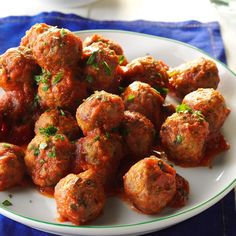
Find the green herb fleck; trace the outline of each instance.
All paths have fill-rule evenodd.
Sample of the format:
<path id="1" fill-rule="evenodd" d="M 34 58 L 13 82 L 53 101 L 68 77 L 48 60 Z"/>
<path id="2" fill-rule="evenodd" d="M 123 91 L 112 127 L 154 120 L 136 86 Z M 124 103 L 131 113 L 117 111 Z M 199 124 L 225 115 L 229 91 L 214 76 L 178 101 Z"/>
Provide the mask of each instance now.
<path id="1" fill-rule="evenodd" d="M 201 111 L 194 111 L 194 113 L 197 117 L 200 122 L 204 121 L 205 120 L 204 116 Z"/>
<path id="2" fill-rule="evenodd" d="M 39 148 L 41 150 L 45 149 L 48 145 L 46 144 L 48 143 L 40 143 Z"/>
<path id="3" fill-rule="evenodd" d="M 4 143 L 1 145 L 5 148 L 10 148 L 11 146 L 11 144 L 5 143 Z"/>
<path id="4" fill-rule="evenodd" d="M 133 102 L 135 98 L 135 95 L 131 94 L 130 94 L 127 99 L 128 102 Z"/>
<path id="5" fill-rule="evenodd" d="M 94 139 L 95 142 L 100 140 L 100 135 L 97 135 Z"/>
<path id="6" fill-rule="evenodd" d="M 45 162 L 45 160 L 43 159 L 41 159 L 39 160 L 40 164 L 44 164 Z"/>
<path id="7" fill-rule="evenodd" d="M 67 33 L 67 32 L 63 27 L 60 31 L 61 37 L 64 37 Z"/>
<path id="8" fill-rule="evenodd" d="M 59 140 L 64 141 L 65 140 L 64 136 L 60 134 L 56 134 L 55 136 L 55 140 Z"/>
<path id="9" fill-rule="evenodd" d="M 167 89 L 169 88 L 166 88 L 162 87 L 164 88 L 158 87 L 155 86 L 154 89 L 159 93 L 165 95 L 167 94 L 169 90 Z"/>
<path id="10" fill-rule="evenodd" d="M 108 139 L 110 138 L 110 133 L 109 132 L 105 132 L 105 136 L 107 140 Z"/>
<path id="11" fill-rule="evenodd" d="M 120 65 L 124 62 L 125 58 L 124 55 L 119 55 L 119 56 L 118 60 Z"/>
<path id="12" fill-rule="evenodd" d="M 93 81 L 93 77 L 91 75 L 87 75 L 85 80 L 89 82 L 90 83 L 94 82 Z"/>
<path id="13" fill-rule="evenodd" d="M 12 206 L 13 204 L 8 200 L 6 200 L 2 202 L 2 205 L 7 206 Z"/>
<path id="14" fill-rule="evenodd" d="M 181 104 L 176 107 L 176 112 L 179 113 L 188 113 L 192 114 L 193 112 L 193 111 L 188 105 L 184 104 Z"/>
<path id="15" fill-rule="evenodd" d="M 90 55 L 90 56 L 87 61 L 87 64 L 90 65 L 94 64 L 96 55 L 98 51 L 99 50 L 95 51 Z"/>
<path id="16" fill-rule="evenodd" d="M 60 108 L 60 112 L 62 116 L 65 116 L 65 112 L 61 109 Z"/>
<path id="17" fill-rule="evenodd" d="M 62 72 L 60 72 L 56 74 L 52 82 L 53 85 L 55 85 L 59 82 L 60 82 L 62 78 L 64 73 Z"/>
<path id="18" fill-rule="evenodd" d="M 173 142 L 176 144 L 181 144 L 183 140 L 183 137 L 182 136 L 178 134 L 176 137 L 175 141 Z"/>
<path id="19" fill-rule="evenodd" d="M 50 158 L 55 158 L 56 156 L 56 150 L 54 146 L 51 151 L 48 152 L 47 156 Z"/>
<path id="20" fill-rule="evenodd" d="M 42 89 L 44 92 L 48 91 L 48 90 L 50 87 L 50 85 L 44 85 L 42 88 Z"/>
<path id="21" fill-rule="evenodd" d="M 34 147 L 33 151 L 34 149 L 34 156 L 38 156 L 40 152 L 39 148 L 35 147 Z"/>
<path id="22" fill-rule="evenodd" d="M 39 128 L 40 135 L 41 134 L 48 136 L 54 136 L 58 130 L 55 126 L 49 125 L 48 127 L 44 128 Z"/>
<path id="23" fill-rule="evenodd" d="M 176 71 L 169 71 L 167 72 L 169 77 L 173 77 L 175 75 L 179 73 Z"/>
<path id="24" fill-rule="evenodd" d="M 39 98 L 38 94 L 36 94 L 33 101 L 33 108 L 36 108 L 38 106 L 39 102 Z"/>
<path id="25" fill-rule="evenodd" d="M 109 65 L 108 65 L 106 61 L 102 61 L 104 62 L 102 63 L 104 67 L 106 75 L 110 76 L 111 74 L 111 69 Z"/>

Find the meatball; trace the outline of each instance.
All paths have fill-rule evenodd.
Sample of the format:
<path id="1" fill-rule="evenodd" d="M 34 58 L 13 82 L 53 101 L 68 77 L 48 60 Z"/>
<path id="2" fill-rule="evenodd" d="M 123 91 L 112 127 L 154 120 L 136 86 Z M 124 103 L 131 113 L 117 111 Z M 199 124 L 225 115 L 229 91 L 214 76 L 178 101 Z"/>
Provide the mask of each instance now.
<path id="1" fill-rule="evenodd" d="M 119 65 L 119 57 L 114 50 L 110 49 L 107 45 L 101 42 L 91 44 L 90 46 L 83 48 L 83 59 L 85 63 L 84 69 L 85 79 L 89 85 L 92 91 L 99 90 L 103 90 L 114 93 L 118 92 L 119 82 L 116 73 L 117 66 Z"/>
<path id="2" fill-rule="evenodd" d="M 169 158 L 178 164 L 185 166 L 195 166 L 199 164 L 204 155 L 205 146 L 206 142 L 209 132 L 209 126 L 204 117 L 201 113 L 192 111 L 191 109 L 184 109 L 168 117 L 164 123 L 161 128 L 160 135 L 162 144 L 168 154 Z M 182 104 L 181 107 L 185 107 Z"/>
<path id="3" fill-rule="evenodd" d="M 105 203 L 105 194 L 102 186 L 98 180 L 97 181 L 96 175 L 93 171 L 89 170 L 78 175 L 70 174 L 63 178 L 59 182 L 56 186 L 54 195 L 56 202 L 57 206 L 57 210 L 61 218 L 67 219 L 75 224 L 80 225 L 92 220 L 96 218 L 102 211 L 104 207 Z"/>
<path id="4" fill-rule="evenodd" d="M 42 114 L 41 115 L 35 124 L 35 134 L 39 134 L 41 129 L 42 130 L 43 130 L 49 126 L 53 126 L 56 127 L 58 132 L 63 134 L 67 136 L 69 140 L 74 140 L 79 137 L 80 133 L 80 130 L 75 119 L 74 118 L 70 113 L 61 109 L 52 109 L 46 111 Z"/>
<path id="5" fill-rule="evenodd" d="M 39 23 L 34 25 L 30 28 L 30 29 L 26 31 L 26 35 L 21 39 L 21 41 L 20 45 L 23 46 L 30 48 L 32 48 L 33 45 L 36 40 L 37 40 L 38 36 L 46 31 L 50 28 L 53 27 L 43 23 Z"/>
<path id="6" fill-rule="evenodd" d="M 205 58 L 198 58 L 194 60 L 183 64 L 177 67 L 173 68 L 172 67 L 169 71 L 170 81 L 169 79 L 170 88 L 176 95 L 177 97 L 182 98 L 187 94 L 199 88 L 212 88 L 216 89 L 220 80 L 218 73 L 218 69 L 215 63 L 212 61 Z"/>
<path id="7" fill-rule="evenodd" d="M 102 179 L 102 182 L 109 186 L 114 180 L 120 161 L 123 156 L 122 145 L 122 141 L 120 136 L 116 134 L 106 132 L 105 135 L 97 130 L 91 133 L 85 137 L 78 140 L 76 144 L 76 155 L 74 164 L 74 168 L 73 173 L 79 173 L 86 170 L 90 169 L 94 169 L 98 174 L 99 172 Z"/>
<path id="8" fill-rule="evenodd" d="M 136 81 L 138 82 L 134 82 L 127 87 L 122 95 L 126 110 L 135 111 L 140 113 L 148 118 L 154 125 L 157 130 L 160 128 L 160 124 L 161 120 L 160 113 L 162 105 L 164 100 L 160 94 L 153 88 L 149 85 L 145 83 L 140 82 Z"/>
<path id="9" fill-rule="evenodd" d="M 168 83 L 168 78 L 169 78 L 167 73 L 168 67 L 165 63 L 159 60 L 155 60 L 152 56 L 144 56 L 146 57 L 142 57 L 135 59 L 125 66 L 119 68 L 118 72 L 121 76 L 123 80 L 124 85 L 127 85 L 135 81 L 140 81 L 148 84 L 158 90 L 163 97 L 165 97 L 167 93 Z"/>
<path id="10" fill-rule="evenodd" d="M 77 67 L 78 63 L 81 59 L 82 53 L 82 42 L 80 38 L 76 35 L 66 29 L 59 29 L 55 27 L 51 27 L 46 31 L 39 35 L 33 45 L 32 50 L 34 56 L 40 66 L 45 69 L 52 73 L 56 73 L 62 68 L 70 69 Z"/>
<path id="11" fill-rule="evenodd" d="M 99 127 L 102 131 L 109 131 L 114 128 L 118 126 L 122 120 L 124 115 L 124 105 L 122 100 L 119 96 L 105 92 L 106 91 L 100 91 L 96 92 L 85 100 L 78 108 L 76 113 L 76 117 L 78 124 L 83 132 L 84 135 L 87 135 L 87 133 Z"/>
<path id="12" fill-rule="evenodd" d="M 127 173 L 123 176 L 124 182 L 124 187 L 125 193 L 130 200 L 137 209 L 146 214 L 154 214 L 158 213 L 171 201 L 174 196 L 176 192 L 176 171 L 169 165 L 162 160 L 154 156 L 152 156 L 143 159 L 132 166 Z"/>
<path id="13" fill-rule="evenodd" d="M 21 149 L 20 147 L 11 144 L 5 143 L 0 143 L 0 191 L 2 191 L 14 186 L 20 183 L 22 180 L 24 176 L 25 171 L 24 160 L 24 153 Z"/>
<path id="14" fill-rule="evenodd" d="M 137 112 L 125 111 L 124 114 L 124 118 L 121 125 L 121 131 L 123 135 L 124 141 L 128 148 L 128 152 L 131 159 L 137 159 L 142 158 L 149 154 L 154 143 L 155 131 L 154 127 L 150 120 L 149 120 L 144 116 Z"/>
<path id="15" fill-rule="evenodd" d="M 51 108 L 55 108 L 59 107 L 74 113 L 76 109 L 83 99 L 87 97 L 87 87 L 85 83 L 77 79 L 75 75 L 72 71 L 68 70 L 61 70 L 55 74 L 51 74 L 51 73 L 47 71 L 43 71 L 43 73 L 37 78 L 39 86 L 38 89 L 39 102 L 42 108 L 46 109 Z"/>
<path id="16" fill-rule="evenodd" d="M 188 105 L 192 109 L 201 111 L 209 125 L 209 129 L 212 134 L 215 133 L 219 132 L 219 131 L 230 112 L 230 111 L 227 107 L 223 96 L 217 91 L 213 89 L 207 88 L 201 88 L 197 90 L 190 93 L 184 97 L 183 102 L 184 104 Z"/>
<path id="17" fill-rule="evenodd" d="M 90 46 L 92 44 L 97 42 L 101 42 L 103 43 L 109 48 L 114 51 L 118 55 L 124 55 L 122 47 L 116 42 L 106 38 L 104 36 L 97 34 L 95 34 L 91 36 L 84 39 L 83 46 L 86 47 Z M 124 57 L 120 57 L 122 58 L 122 62 L 119 64 L 123 64 L 126 61 Z"/>
<path id="18" fill-rule="evenodd" d="M 59 180 L 68 174 L 70 170 L 70 166 L 74 151 L 74 147 L 68 140 L 65 135 L 61 134 L 55 134 L 57 129 L 50 126 L 50 127 L 44 129 L 44 134 L 46 135 L 40 134 L 35 136 L 34 138 L 29 144 L 27 148 L 25 158 L 25 162 L 28 172 L 32 179 L 35 184 L 41 187 L 47 187 L 56 185 Z M 40 132 L 43 133 L 43 131 Z"/>

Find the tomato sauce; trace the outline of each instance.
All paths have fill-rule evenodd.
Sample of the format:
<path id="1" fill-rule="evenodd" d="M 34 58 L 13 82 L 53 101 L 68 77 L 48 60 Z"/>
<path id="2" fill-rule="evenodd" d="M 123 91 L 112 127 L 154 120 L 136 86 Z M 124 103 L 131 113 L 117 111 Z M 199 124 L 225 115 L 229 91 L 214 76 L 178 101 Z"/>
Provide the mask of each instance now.
<path id="1" fill-rule="evenodd" d="M 47 197 L 52 198 L 54 198 L 54 187 L 39 187 L 38 189 L 40 193 Z"/>

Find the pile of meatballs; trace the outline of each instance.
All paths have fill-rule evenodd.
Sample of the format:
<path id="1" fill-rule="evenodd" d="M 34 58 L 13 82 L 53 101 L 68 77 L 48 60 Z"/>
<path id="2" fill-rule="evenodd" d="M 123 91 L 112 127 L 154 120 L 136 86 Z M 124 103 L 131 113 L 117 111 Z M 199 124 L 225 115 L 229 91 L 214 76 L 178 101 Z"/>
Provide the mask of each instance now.
<path id="1" fill-rule="evenodd" d="M 32 179 L 33 183 L 40 188 L 53 188 L 57 209 L 61 219 L 70 221 L 78 225 L 90 222 L 101 214 L 110 191 L 118 186 L 133 206 L 144 214 L 156 214 L 166 207 L 179 207 L 185 205 L 188 198 L 189 188 L 187 180 L 177 174 L 174 168 L 167 160 L 183 166 L 199 166 L 204 157 L 208 143 L 220 136 L 220 129 L 230 112 L 222 95 L 216 89 L 220 80 L 217 67 L 214 62 L 205 58 L 200 58 L 171 69 L 167 64 L 150 56 L 141 57 L 128 62 L 119 44 L 96 33 L 82 42 L 80 37 L 66 29 L 61 29 L 42 23 L 32 26 L 22 39 L 19 47 L 10 49 L 0 56 L 0 190 L 2 191 L 19 184 L 28 176 Z M 178 98 L 182 103 L 176 107 L 165 102 L 167 94 Z"/>

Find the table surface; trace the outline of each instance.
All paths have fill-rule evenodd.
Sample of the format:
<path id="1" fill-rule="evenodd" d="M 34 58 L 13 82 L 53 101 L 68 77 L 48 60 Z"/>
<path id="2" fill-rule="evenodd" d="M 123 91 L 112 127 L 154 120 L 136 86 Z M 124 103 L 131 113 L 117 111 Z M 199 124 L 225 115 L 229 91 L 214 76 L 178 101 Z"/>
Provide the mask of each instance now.
<path id="1" fill-rule="evenodd" d="M 156 21 L 173 21 L 198 20 L 203 22 L 216 21 L 220 23 L 222 35 L 224 41 L 228 63 L 229 68 L 230 68 L 236 72 L 236 14 L 230 13 L 231 14 L 226 13 L 225 9 L 219 9 L 212 5 L 209 0 L 200 0 L 196 1 L 184 0 L 110 0 L 101 0 L 89 5 L 78 7 L 75 6 L 71 7 L 69 5 L 72 0 L 26 0 L 8 0 L 1 2 L 0 17 L 3 17 L 11 15 L 33 15 L 45 11 L 59 11 L 65 13 L 74 13 L 84 17 L 101 20 L 133 20 L 140 19 Z"/>

